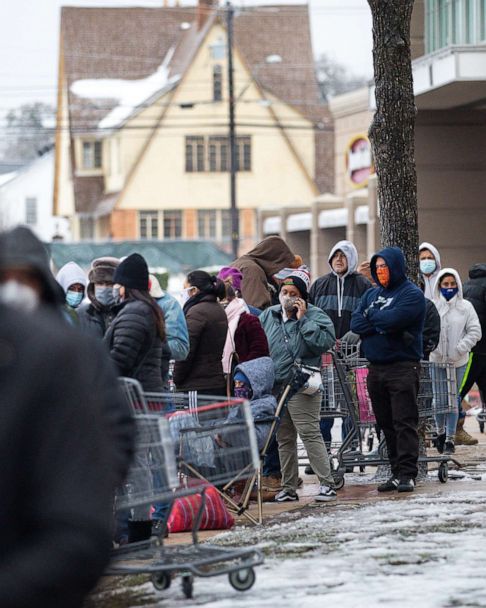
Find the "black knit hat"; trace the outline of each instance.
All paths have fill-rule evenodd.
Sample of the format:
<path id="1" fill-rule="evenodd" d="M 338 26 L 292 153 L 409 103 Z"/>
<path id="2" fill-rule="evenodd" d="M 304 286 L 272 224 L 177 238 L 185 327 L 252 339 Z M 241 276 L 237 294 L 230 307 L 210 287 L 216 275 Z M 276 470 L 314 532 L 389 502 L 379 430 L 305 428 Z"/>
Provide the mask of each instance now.
<path id="1" fill-rule="evenodd" d="M 129 288 L 144 291 L 148 291 L 149 285 L 149 272 L 147 264 L 144 258 L 139 253 L 134 253 L 123 260 L 116 269 L 115 273 L 113 277 L 113 282 Z"/>

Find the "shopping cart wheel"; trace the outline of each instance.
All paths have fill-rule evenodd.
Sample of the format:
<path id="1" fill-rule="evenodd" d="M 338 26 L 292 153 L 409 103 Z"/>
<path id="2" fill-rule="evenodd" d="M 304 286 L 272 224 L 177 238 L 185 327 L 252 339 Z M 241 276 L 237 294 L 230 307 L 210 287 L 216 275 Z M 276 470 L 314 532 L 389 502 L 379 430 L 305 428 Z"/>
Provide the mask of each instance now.
<path id="1" fill-rule="evenodd" d="M 187 599 L 192 599 L 193 595 L 193 576 L 191 575 L 183 575 L 182 578 L 182 589 L 184 594 Z"/>
<path id="2" fill-rule="evenodd" d="M 234 589 L 242 592 L 250 589 L 254 585 L 256 576 L 254 570 L 252 567 L 230 572 L 228 576 L 230 584 Z"/>
<path id="3" fill-rule="evenodd" d="M 163 591 L 169 588 L 171 584 L 171 577 L 169 573 L 165 572 L 156 572 L 151 575 L 151 581 L 155 589 L 159 591 Z"/>
<path id="4" fill-rule="evenodd" d="M 479 422 L 479 428 L 481 433 L 485 433 L 484 432 L 485 423 L 483 422 Z"/>
<path id="5" fill-rule="evenodd" d="M 438 477 L 440 482 L 442 483 L 446 483 L 448 479 L 448 463 L 446 462 L 442 462 L 439 466 L 438 473 Z"/>
<path id="6" fill-rule="evenodd" d="M 339 476 L 341 477 L 334 477 L 334 485 L 336 490 L 339 490 L 343 488 L 345 484 L 345 481 L 344 476 Z"/>

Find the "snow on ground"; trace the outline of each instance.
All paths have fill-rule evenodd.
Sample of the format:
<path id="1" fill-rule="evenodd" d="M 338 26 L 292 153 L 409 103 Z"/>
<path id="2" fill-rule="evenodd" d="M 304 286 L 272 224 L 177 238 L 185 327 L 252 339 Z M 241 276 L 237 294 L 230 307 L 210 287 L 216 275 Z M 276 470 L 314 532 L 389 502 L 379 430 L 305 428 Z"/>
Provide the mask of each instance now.
<path id="1" fill-rule="evenodd" d="M 194 601 L 185 599 L 177 579 L 169 590 L 157 594 L 149 583 L 134 589 L 145 597 L 142 605 L 180 607 L 191 604 L 216 608 L 247 608 L 285 606 L 312 608 L 319 606 L 338 606 L 344 608 L 395 606 L 402 608 L 450 608 L 458 606 L 486 607 L 486 569 L 484 561 L 486 542 L 486 523 L 484 517 L 486 491 L 460 491 L 456 492 L 442 495 L 438 492 L 367 504 L 362 506 L 349 505 L 330 509 L 326 505 L 305 510 L 299 514 L 289 514 L 289 519 L 261 528 L 242 528 L 219 535 L 217 542 L 236 546 L 253 545 L 260 547 L 266 555 L 265 563 L 256 569 L 257 581 L 252 589 L 243 593 L 233 590 L 225 576 L 208 579 L 194 579 Z"/>

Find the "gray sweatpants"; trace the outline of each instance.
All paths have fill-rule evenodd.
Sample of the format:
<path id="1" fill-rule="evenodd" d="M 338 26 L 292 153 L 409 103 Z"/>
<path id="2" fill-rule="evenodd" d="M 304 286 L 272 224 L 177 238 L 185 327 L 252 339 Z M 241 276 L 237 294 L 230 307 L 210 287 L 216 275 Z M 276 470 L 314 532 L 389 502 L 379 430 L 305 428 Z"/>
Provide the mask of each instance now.
<path id="1" fill-rule="evenodd" d="M 320 420 L 320 412 L 321 396 L 320 392 L 312 396 L 301 393 L 297 393 L 289 401 L 280 422 L 277 432 L 277 438 L 282 474 L 282 486 L 284 490 L 296 490 L 298 483 L 298 468 L 297 435 L 299 435 L 307 452 L 310 464 L 318 478 L 321 485 L 334 486 L 328 454 L 322 437 L 319 424 Z"/>

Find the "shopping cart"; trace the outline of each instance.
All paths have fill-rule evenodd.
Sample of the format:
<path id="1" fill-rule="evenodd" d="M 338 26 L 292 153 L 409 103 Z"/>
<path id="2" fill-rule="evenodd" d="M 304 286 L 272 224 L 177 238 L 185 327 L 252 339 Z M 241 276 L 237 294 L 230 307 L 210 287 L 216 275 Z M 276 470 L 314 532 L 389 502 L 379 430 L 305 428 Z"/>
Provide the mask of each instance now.
<path id="1" fill-rule="evenodd" d="M 238 475 L 244 479 L 252 475 L 259 465 L 253 423 L 248 403 L 241 400 L 225 400 L 203 397 L 186 399 L 186 407 L 179 410 L 165 406 L 168 395 L 158 394 L 159 407 L 155 408 L 155 400 L 150 406 L 137 380 L 122 379 L 122 387 L 134 413 L 137 430 L 135 457 L 125 485 L 117 492 L 115 507 L 117 511 L 143 509 L 156 503 L 168 503 L 167 513 L 159 534 L 147 540 L 115 548 L 106 575 L 123 575 L 148 572 L 156 589 L 163 590 L 169 587 L 174 575 L 182 575 L 182 590 L 188 599 L 193 596 L 193 576 L 206 577 L 228 574 L 230 583 L 236 590 L 244 591 L 252 587 L 255 580 L 254 567 L 262 563 L 262 554 L 254 548 L 227 548 L 208 543 L 199 543 L 198 534 L 206 504 L 206 492 L 210 484 L 217 486 Z M 168 517 L 176 499 L 201 494 L 201 505 L 193 520 L 191 545 L 167 545 L 164 540 Z"/>
<path id="2" fill-rule="evenodd" d="M 331 453 L 331 461 L 335 483 L 338 489 L 344 485 L 344 474 L 357 466 L 363 471 L 366 466 L 374 467 L 388 464 L 385 441 L 383 437 L 376 452 L 371 452 L 369 437 L 373 432 L 376 423 L 367 387 L 368 361 L 360 356 L 358 348 L 343 352 L 339 349 L 332 353 L 333 366 L 332 379 L 334 407 L 340 417 L 347 416 L 351 423 L 351 429 L 340 445 Z M 424 423 L 431 423 L 435 415 L 453 412 L 457 406 L 457 390 L 453 365 L 421 361 L 419 393 L 417 398 L 419 417 Z M 459 462 L 449 455 L 421 456 L 419 462 L 439 462 L 438 473 L 439 480 L 445 483 L 448 478 L 448 463 L 451 461 L 460 466 Z M 363 439 L 367 432 L 369 452 L 363 451 Z M 324 379 L 331 374 L 327 369 Z M 357 442 L 360 448 L 355 448 Z"/>

